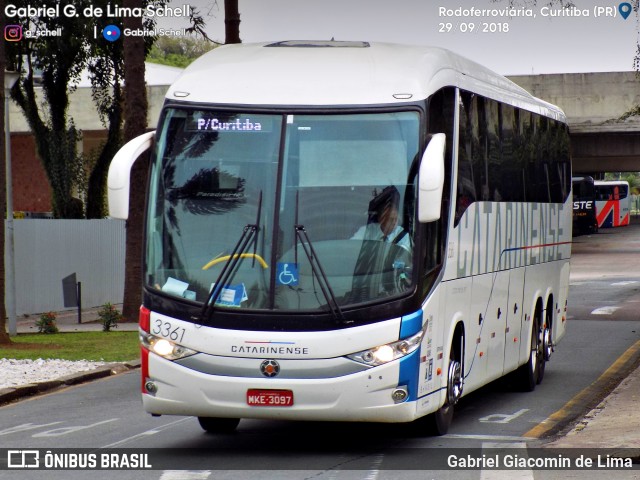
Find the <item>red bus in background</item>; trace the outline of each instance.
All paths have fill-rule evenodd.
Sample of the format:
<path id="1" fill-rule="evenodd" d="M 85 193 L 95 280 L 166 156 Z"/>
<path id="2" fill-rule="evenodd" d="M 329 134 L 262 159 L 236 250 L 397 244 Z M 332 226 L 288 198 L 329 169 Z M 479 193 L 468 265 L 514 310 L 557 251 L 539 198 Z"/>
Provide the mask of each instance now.
<path id="1" fill-rule="evenodd" d="M 599 228 L 604 228 L 619 227 L 628 225 L 630 218 L 630 206 L 629 183 L 625 181 L 595 181 L 596 199 L 596 214 Z"/>

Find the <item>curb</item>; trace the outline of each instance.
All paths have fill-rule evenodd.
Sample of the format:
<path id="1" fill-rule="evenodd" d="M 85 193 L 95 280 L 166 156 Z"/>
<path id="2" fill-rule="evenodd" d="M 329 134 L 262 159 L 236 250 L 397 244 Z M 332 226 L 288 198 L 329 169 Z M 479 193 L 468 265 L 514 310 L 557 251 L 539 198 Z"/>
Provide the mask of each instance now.
<path id="1" fill-rule="evenodd" d="M 61 377 L 57 379 L 36 383 L 22 385 L 15 387 L 0 388 L 0 406 L 29 397 L 49 392 L 53 390 L 70 386 L 77 385 L 99 379 L 120 374 L 136 369 L 140 367 L 140 361 L 136 360 L 131 362 L 113 363 L 107 364 L 92 370 L 76 373 Z"/>

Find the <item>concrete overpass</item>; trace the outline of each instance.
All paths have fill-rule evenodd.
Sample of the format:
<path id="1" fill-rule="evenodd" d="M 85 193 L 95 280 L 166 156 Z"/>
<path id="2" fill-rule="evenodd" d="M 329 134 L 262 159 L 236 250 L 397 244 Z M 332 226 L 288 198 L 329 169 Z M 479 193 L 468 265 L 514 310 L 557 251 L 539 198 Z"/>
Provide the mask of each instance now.
<path id="1" fill-rule="evenodd" d="M 578 173 L 587 173 L 640 171 L 640 115 L 624 117 L 635 107 L 640 108 L 640 79 L 635 72 L 607 72 L 602 73 L 551 74 L 541 75 L 511 76 L 509 78 L 537 97 L 557 105 L 563 109 L 568 119 L 570 128 L 573 154 L 573 172 Z"/>

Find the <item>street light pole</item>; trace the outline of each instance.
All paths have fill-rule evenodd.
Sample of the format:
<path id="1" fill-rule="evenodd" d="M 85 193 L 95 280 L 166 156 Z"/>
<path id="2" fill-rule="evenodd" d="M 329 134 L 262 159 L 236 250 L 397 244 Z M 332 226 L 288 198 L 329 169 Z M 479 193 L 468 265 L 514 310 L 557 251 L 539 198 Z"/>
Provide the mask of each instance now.
<path id="1" fill-rule="evenodd" d="M 16 299 L 15 276 L 14 247 L 14 240 L 12 178 L 11 146 L 9 112 L 10 100 L 10 91 L 13 86 L 19 77 L 19 73 L 15 72 L 5 71 L 4 82 L 4 87 L 5 99 L 4 106 L 5 134 L 5 157 L 6 179 L 6 248 L 5 263 L 6 288 L 5 293 L 6 297 L 5 301 L 8 320 L 8 328 L 10 336 L 17 336 Z"/>

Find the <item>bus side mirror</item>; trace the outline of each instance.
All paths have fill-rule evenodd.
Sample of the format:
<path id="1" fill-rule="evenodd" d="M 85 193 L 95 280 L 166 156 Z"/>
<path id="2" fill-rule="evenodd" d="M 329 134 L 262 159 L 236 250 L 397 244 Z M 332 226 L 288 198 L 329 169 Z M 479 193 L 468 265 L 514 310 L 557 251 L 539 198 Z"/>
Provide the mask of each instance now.
<path id="1" fill-rule="evenodd" d="M 107 181 L 108 191 L 108 196 L 109 216 L 113 218 L 127 220 L 129 211 L 130 175 L 132 166 L 142 153 L 149 149 L 153 142 L 155 131 L 152 131 L 139 136 L 133 139 L 123 146 L 116 154 L 112 160 L 109 168 Z"/>
<path id="2" fill-rule="evenodd" d="M 427 146 L 422 158 L 419 170 L 418 216 L 419 223 L 426 223 L 440 219 L 444 179 L 444 161 L 446 141 L 446 135 L 442 133 L 434 134 Z"/>

